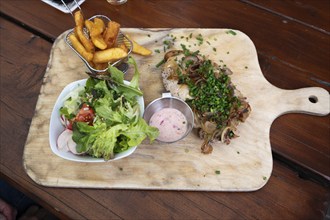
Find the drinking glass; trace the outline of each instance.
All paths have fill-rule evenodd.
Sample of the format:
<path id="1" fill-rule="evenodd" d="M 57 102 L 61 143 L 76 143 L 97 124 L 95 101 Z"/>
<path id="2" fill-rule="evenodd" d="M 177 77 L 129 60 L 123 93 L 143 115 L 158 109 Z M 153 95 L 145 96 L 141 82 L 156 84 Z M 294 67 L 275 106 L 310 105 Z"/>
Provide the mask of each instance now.
<path id="1" fill-rule="evenodd" d="M 119 5 L 123 4 L 127 2 L 127 0 L 107 0 L 107 2 L 113 5 Z"/>

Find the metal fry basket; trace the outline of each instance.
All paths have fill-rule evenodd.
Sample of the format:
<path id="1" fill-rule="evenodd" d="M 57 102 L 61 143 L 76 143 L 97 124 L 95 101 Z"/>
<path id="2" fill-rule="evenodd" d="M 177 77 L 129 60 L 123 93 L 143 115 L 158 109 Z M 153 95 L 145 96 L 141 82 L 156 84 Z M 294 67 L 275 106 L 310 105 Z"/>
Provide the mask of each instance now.
<path id="1" fill-rule="evenodd" d="M 132 50 L 133 46 L 133 44 L 130 39 L 128 39 L 120 30 L 119 32 L 116 40 L 116 44 L 119 45 L 123 43 L 125 44 L 125 45 L 128 49 L 128 55 L 126 58 L 118 60 L 112 63 L 109 62 L 108 64 L 117 67 L 121 70 L 125 71 L 119 68 L 119 67 L 121 63 L 127 62 L 128 57 Z M 107 68 L 102 70 L 100 70 L 93 68 L 87 60 L 82 56 L 80 54 L 72 45 L 72 43 L 69 38 L 70 34 L 74 34 L 74 28 L 70 29 L 68 33 L 66 34 L 65 41 L 70 48 L 76 53 L 85 64 L 89 70 L 94 75 L 101 73 L 107 72 Z M 106 25 L 110 20 L 111 19 L 106 16 L 102 15 L 96 15 L 88 19 L 92 21 L 95 18 L 99 18 L 103 20 Z M 85 26 L 83 29 L 85 36 L 89 39 L 90 39 L 87 28 Z"/>

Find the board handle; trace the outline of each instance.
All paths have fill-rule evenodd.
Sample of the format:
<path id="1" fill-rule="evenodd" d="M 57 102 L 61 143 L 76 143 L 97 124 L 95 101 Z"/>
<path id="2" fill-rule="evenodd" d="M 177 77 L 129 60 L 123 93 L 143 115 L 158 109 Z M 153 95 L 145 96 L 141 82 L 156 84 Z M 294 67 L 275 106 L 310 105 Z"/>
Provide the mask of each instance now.
<path id="1" fill-rule="evenodd" d="M 322 116 L 329 114 L 330 110 L 330 96 L 328 91 L 322 88 L 318 87 L 312 87 L 308 88 L 305 88 L 293 90 L 282 90 L 281 99 L 284 100 L 286 110 L 282 112 L 288 113 L 293 112 L 303 113 Z"/>

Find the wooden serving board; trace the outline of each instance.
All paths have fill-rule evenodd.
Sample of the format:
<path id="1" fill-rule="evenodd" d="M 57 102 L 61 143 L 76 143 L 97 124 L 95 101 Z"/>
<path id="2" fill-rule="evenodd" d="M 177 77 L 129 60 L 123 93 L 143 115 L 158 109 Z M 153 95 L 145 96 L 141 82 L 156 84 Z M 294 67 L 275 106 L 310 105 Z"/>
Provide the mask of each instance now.
<path id="1" fill-rule="evenodd" d="M 271 175 L 273 162 L 269 137 L 270 127 L 273 121 L 279 116 L 286 113 L 297 112 L 318 115 L 325 115 L 329 113 L 329 93 L 321 88 L 306 88 L 295 90 L 285 90 L 277 88 L 266 81 L 260 69 L 255 47 L 250 38 L 243 33 L 235 30 L 236 36 L 225 29 L 122 29 L 136 41 L 154 51 L 159 49 L 160 53 L 155 52 L 149 57 L 134 55 L 141 73 L 140 86 L 144 93 L 145 105 L 149 104 L 152 100 L 160 97 L 164 90 L 161 79 L 161 69 L 154 66 L 163 58 L 163 41 L 176 38 L 173 48 L 181 48 L 180 43 L 184 44 L 193 51 L 197 49 L 218 63 L 224 63 L 233 71 L 232 80 L 239 90 L 247 97 L 253 111 L 247 121 L 238 127 L 240 137 L 233 140 L 230 145 L 214 144 L 213 154 L 205 155 L 200 152 L 201 141 L 194 131 L 185 139 L 173 144 L 143 142 L 131 156 L 118 161 L 99 163 L 82 163 L 65 160 L 52 153 L 49 144 L 49 124 L 51 112 L 55 102 L 62 89 L 69 83 L 87 77 L 85 65 L 64 42 L 64 33 L 58 37 L 53 46 L 48 65 L 25 147 L 23 160 L 26 172 L 34 181 L 41 185 L 57 187 L 110 188 L 135 189 L 223 191 L 251 191 L 259 189 L 266 184 Z M 203 44 L 199 46 L 196 37 L 200 33 L 203 38 Z M 132 67 L 127 74 L 126 79 L 130 81 L 132 74 Z M 316 103 L 309 102 L 309 98 L 317 99 Z"/>

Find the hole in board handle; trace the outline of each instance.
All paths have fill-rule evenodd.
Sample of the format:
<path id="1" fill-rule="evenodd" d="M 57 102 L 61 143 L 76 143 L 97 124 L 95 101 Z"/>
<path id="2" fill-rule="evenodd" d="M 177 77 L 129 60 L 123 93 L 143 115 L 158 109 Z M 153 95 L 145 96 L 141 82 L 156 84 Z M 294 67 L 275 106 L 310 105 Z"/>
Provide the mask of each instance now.
<path id="1" fill-rule="evenodd" d="M 316 96 L 312 95 L 310 96 L 308 97 L 310 98 L 308 98 L 311 103 L 317 103 L 318 102 L 318 98 Z"/>

